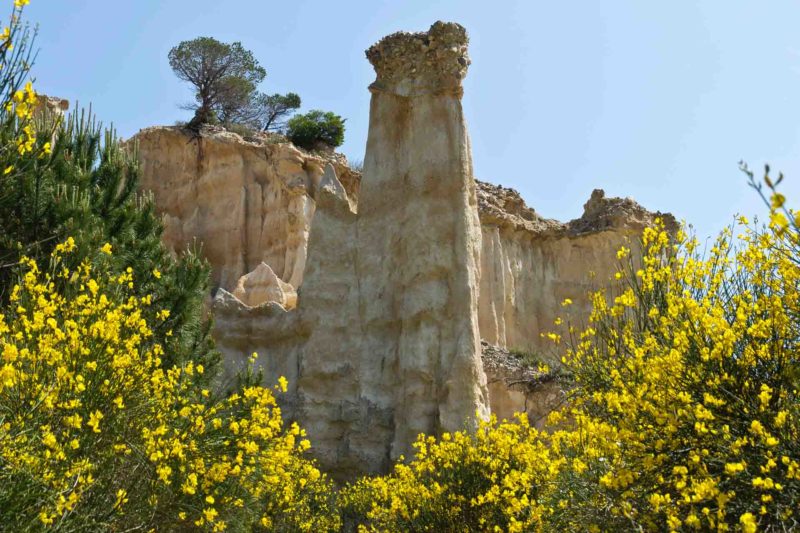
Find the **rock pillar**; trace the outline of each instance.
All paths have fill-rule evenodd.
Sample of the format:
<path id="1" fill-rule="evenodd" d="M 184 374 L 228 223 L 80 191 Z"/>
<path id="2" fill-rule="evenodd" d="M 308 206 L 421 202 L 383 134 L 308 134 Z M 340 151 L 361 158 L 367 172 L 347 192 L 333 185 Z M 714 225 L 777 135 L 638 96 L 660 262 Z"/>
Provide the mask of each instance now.
<path id="1" fill-rule="evenodd" d="M 481 360 L 477 313 L 481 236 L 469 142 L 460 101 L 462 80 L 469 62 L 466 52 L 467 36 L 463 26 L 436 22 L 427 33 L 390 35 L 366 51 L 378 75 L 373 85 L 368 140 L 357 213 L 333 167 L 328 165 L 314 193 L 315 219 L 310 232 L 303 284 L 298 291 L 297 308 L 289 312 L 258 308 L 247 310 L 236 309 L 231 296 L 221 292 L 216 305 L 218 341 L 229 359 L 242 359 L 248 348 L 259 349 L 268 365 L 268 376 L 279 370 L 287 372 L 293 385 L 287 397 L 287 412 L 307 430 L 313 453 L 324 469 L 341 479 L 364 473 L 385 472 L 396 458 L 413 454 L 412 443 L 420 433 L 434 434 L 474 427 L 476 416 L 487 416 L 489 399 Z"/>
<path id="2" fill-rule="evenodd" d="M 363 356 L 377 358 L 395 366 L 397 383 L 394 389 L 394 433 L 390 456 L 411 453 L 410 444 L 418 434 L 461 429 L 487 412 L 488 399 L 481 360 L 477 313 L 481 237 L 469 140 L 461 104 L 462 82 L 469 64 L 466 30 L 458 24 L 437 22 L 425 33 L 396 33 L 385 38 L 365 52 L 378 77 L 373 84 L 368 137 L 357 226 L 358 243 L 357 268 L 362 289 L 359 300 L 359 312 L 363 322 Z M 386 383 L 368 383 L 369 387 L 386 387 Z"/>

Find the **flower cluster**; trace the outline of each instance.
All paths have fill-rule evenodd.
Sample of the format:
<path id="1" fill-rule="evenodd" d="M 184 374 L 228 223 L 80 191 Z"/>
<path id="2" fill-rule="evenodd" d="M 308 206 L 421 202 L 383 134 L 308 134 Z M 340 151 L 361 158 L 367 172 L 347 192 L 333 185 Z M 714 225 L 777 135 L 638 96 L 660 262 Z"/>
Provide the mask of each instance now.
<path id="1" fill-rule="evenodd" d="M 439 439 L 421 434 L 415 444 L 416 455 L 408 464 L 398 463 L 391 475 L 362 480 L 347 488 L 342 495 L 344 514 L 359 522 L 361 531 L 529 531 L 541 527 L 546 508 L 540 503 L 540 497 L 559 470 L 562 460 L 552 456 L 546 443 L 522 414 L 517 421 L 498 424 L 494 419 L 482 423 L 474 435 L 465 432 L 445 433 Z"/>
<path id="2" fill-rule="evenodd" d="M 34 117 L 39 105 L 39 99 L 30 81 L 25 82 L 30 68 L 30 48 L 31 36 L 28 28 L 23 26 L 21 16 L 24 6 L 29 5 L 29 0 L 15 0 L 9 24 L 0 31 L 0 72 L 4 73 L 0 89 L 3 99 L 0 109 L 0 135 L 3 147 L 0 152 L 13 145 L 17 158 L 34 152 L 43 157 L 51 152 L 51 143 L 43 140 L 39 144 Z M 7 164 L 1 169 L 4 176 L 15 170 L 15 164 Z M 14 51 L 15 43 L 19 43 L 21 50 Z M 6 159 L 13 160 L 14 156 L 10 154 Z"/>
<path id="3" fill-rule="evenodd" d="M 769 226 L 763 228 L 739 218 L 740 235 L 734 239 L 732 229 L 723 232 L 705 256 L 698 255 L 696 240 L 668 233 L 660 222 L 644 231 L 640 242 L 618 250 L 619 269 L 609 288 L 591 294 L 592 311 L 585 328 L 579 329 L 562 320 L 555 321 L 560 330 L 548 335 L 558 347 L 567 346 L 562 362 L 574 377 L 567 407 L 551 415 L 548 431 L 535 432 L 525 422 L 484 423 L 475 435 L 458 434 L 419 438 L 417 457 L 388 476 L 359 481 L 344 491 L 344 518 L 366 531 L 532 531 L 769 531 L 797 529 L 800 519 L 800 358 L 800 235 L 795 212 L 784 208 L 785 198 L 774 190 L 767 200 L 771 209 Z"/>
<path id="4" fill-rule="evenodd" d="M 800 403 L 798 399 L 798 334 L 800 330 L 798 234 L 783 215 L 776 216 L 774 199 L 771 228 L 762 230 L 741 219 L 742 232 L 736 245 L 730 229 L 722 233 L 706 257 L 697 256 L 697 243 L 679 234 L 675 240 L 660 225 L 643 231 L 641 263 L 628 253 L 621 253 L 621 280 L 611 292 L 601 291 L 592 295 L 593 311 L 585 331 L 570 330 L 571 347 L 563 360 L 577 378 L 570 408 L 562 415 L 572 420 L 572 429 L 553 434 L 561 453 L 574 457 L 559 488 L 566 511 L 558 516 L 559 526 L 574 529 L 593 523 L 598 529 L 639 528 L 650 530 L 710 529 L 752 531 L 796 525 L 800 490 Z"/>
<path id="5" fill-rule="evenodd" d="M 76 243 L 70 238 L 56 247 L 46 273 L 33 260 L 25 259 L 21 281 L 11 292 L 9 309 L 0 316 L 0 503 L 5 524 L 104 529 L 125 523 L 127 527 L 178 527 L 214 531 L 252 527 L 301 531 L 336 528 L 338 517 L 325 511 L 330 497 L 329 481 L 301 454 L 310 446 L 299 426 L 284 427 L 272 390 L 252 385 L 221 399 L 203 386 L 203 366 L 191 363 L 166 369 L 162 364 L 163 349 L 155 342 L 144 312 L 151 299 L 133 295 L 134 275 L 130 270 L 119 275 L 105 274 L 84 260 L 76 270 L 67 269 L 61 256 L 72 253 Z"/>
<path id="6" fill-rule="evenodd" d="M 15 91 L 12 98 L 5 105 L 5 111 L 10 114 L 16 115 L 21 125 L 21 131 L 18 136 L 16 145 L 20 156 L 33 151 L 36 141 L 36 137 L 32 120 L 38 101 L 36 93 L 33 89 L 31 81 L 28 81 L 23 89 Z M 49 152 L 49 144 L 45 150 Z"/>

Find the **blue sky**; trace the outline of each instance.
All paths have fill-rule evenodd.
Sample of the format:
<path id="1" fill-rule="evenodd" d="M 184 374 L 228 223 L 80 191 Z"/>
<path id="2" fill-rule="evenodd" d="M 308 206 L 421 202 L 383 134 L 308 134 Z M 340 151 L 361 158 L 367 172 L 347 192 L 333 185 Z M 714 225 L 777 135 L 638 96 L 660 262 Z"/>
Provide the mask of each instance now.
<path id="1" fill-rule="evenodd" d="M 593 188 L 604 188 L 609 195 L 632 197 L 650 209 L 668 211 L 694 224 L 700 237 L 714 233 L 731 221 L 733 213 L 764 214 L 764 209 L 736 166 L 742 158 L 760 171 L 765 161 L 788 175 L 785 189 L 791 205 L 800 205 L 800 47 L 800 3 L 793 1 L 708 0 L 703 2 L 583 1 L 389 1 L 149 0 L 32 0 L 24 17 L 40 26 L 40 56 L 34 69 L 37 90 L 92 105 L 102 121 L 113 123 L 124 138 L 149 125 L 171 124 L 190 115 L 177 106 L 192 99 L 190 88 L 175 77 L 167 63 L 167 51 L 180 41 L 203 35 L 243 43 L 269 72 L 260 88 L 268 93 L 294 91 L 303 98 L 303 110 L 328 109 L 347 118 L 346 143 L 340 148 L 350 159 L 362 159 L 366 140 L 369 94 L 366 88 L 375 76 L 362 52 L 383 36 L 398 30 L 423 31 L 438 19 L 462 23 L 470 33 L 472 66 L 465 82 L 464 106 L 472 139 L 476 178 L 516 188 L 541 215 L 566 220 L 579 216 Z"/>

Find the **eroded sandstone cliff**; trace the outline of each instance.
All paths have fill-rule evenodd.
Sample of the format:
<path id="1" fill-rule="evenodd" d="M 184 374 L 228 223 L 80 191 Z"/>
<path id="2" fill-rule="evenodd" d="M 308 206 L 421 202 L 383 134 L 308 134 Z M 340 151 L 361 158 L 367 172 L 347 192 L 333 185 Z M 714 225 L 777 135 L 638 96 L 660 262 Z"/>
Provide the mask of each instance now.
<path id="1" fill-rule="evenodd" d="M 263 353 L 269 376 L 285 375 L 294 386 L 286 398 L 289 415 L 298 419 L 307 430 L 321 464 L 338 474 L 384 470 L 396 457 L 412 453 L 411 444 L 418 434 L 462 429 L 474 424 L 475 416 L 488 416 L 488 394 L 482 365 L 478 318 L 480 231 L 469 141 L 461 107 L 461 83 L 469 64 L 466 32 L 460 25 L 436 22 L 427 33 L 398 33 L 385 38 L 366 52 L 378 75 L 373 85 L 364 173 L 356 204 L 355 188 L 342 180 L 349 170 L 282 145 L 252 145 L 226 132 L 192 138 L 174 128 L 145 131 L 137 136 L 145 187 L 152 190 L 167 222 L 167 241 L 181 246 L 196 236 L 204 241 L 205 254 L 217 271 L 216 337 L 230 367 L 234 368 L 254 350 Z M 288 312 L 281 302 L 281 280 L 299 289 L 296 309 Z M 250 293 L 257 288 L 270 296 L 267 303 L 253 307 Z"/>
<path id="2" fill-rule="evenodd" d="M 580 218 L 567 223 L 544 219 L 526 205 L 516 191 L 473 180 L 469 142 L 461 107 L 461 82 L 469 65 L 466 31 L 457 24 L 436 23 L 425 33 L 391 35 L 366 51 L 378 75 L 371 88 L 370 126 L 363 178 L 339 156 L 310 154 L 264 135 L 249 140 L 213 127 L 194 135 L 175 127 L 143 129 L 130 144 L 138 146 L 145 189 L 151 190 L 166 223 L 165 242 L 177 250 L 198 241 L 213 268 L 216 293 L 213 305 L 216 338 L 231 377 L 255 351 L 269 383 L 285 375 L 290 389 L 282 399 L 285 417 L 299 421 L 308 430 L 316 456 L 327 470 L 340 477 L 385 470 L 398 455 L 409 454 L 416 434 L 464 428 L 490 411 L 502 418 L 524 410 L 536 424 L 563 398 L 560 383 L 526 366 L 509 351 L 521 351 L 547 362 L 547 346 L 540 337 L 563 311 L 560 302 L 569 297 L 575 302 L 574 317 L 586 316 L 586 291 L 605 283 L 616 267 L 615 251 L 657 217 L 628 199 L 606 198 L 602 191 L 594 191 Z"/>
<path id="3" fill-rule="evenodd" d="M 360 175 L 351 171 L 342 156 L 310 154 L 284 142 L 277 142 L 270 136 L 260 136 L 246 140 L 221 128 L 207 127 L 197 135 L 177 127 L 154 127 L 140 131 L 128 144 L 138 146 L 142 168 L 142 188 L 152 191 L 165 225 L 164 242 L 172 249 L 182 249 L 195 243 L 202 244 L 203 254 L 213 266 L 212 279 L 214 285 L 233 292 L 241 278 L 264 263 L 284 282 L 296 289 L 302 283 L 311 222 L 315 208 L 313 196 L 328 164 L 334 168 L 353 203 L 357 201 Z M 251 297 L 250 304 L 264 303 Z"/>
<path id="4" fill-rule="evenodd" d="M 539 428 L 544 427 L 548 415 L 566 402 L 566 389 L 569 379 L 557 370 L 547 369 L 538 361 L 531 360 L 529 354 L 513 353 L 483 341 L 482 346 L 482 357 L 490 398 L 491 411 L 499 420 L 504 419 L 513 420 L 517 413 L 525 413 L 532 426 Z"/>
<path id="5" fill-rule="evenodd" d="M 607 198 L 602 190 L 595 190 L 584 206 L 584 213 L 580 218 L 564 223 L 543 218 L 527 206 L 515 190 L 478 182 L 479 209 L 482 227 L 481 284 L 479 311 L 481 338 L 498 347 L 536 353 L 546 360 L 551 345 L 541 335 L 553 328 L 554 320 L 565 313 L 560 303 L 569 297 L 574 303 L 571 313 L 579 320 L 589 313 L 588 292 L 605 286 L 618 267 L 615 253 L 623 246 L 634 246 L 642 230 L 660 217 L 672 232 L 678 227 L 672 215 L 647 211 L 631 199 Z"/>

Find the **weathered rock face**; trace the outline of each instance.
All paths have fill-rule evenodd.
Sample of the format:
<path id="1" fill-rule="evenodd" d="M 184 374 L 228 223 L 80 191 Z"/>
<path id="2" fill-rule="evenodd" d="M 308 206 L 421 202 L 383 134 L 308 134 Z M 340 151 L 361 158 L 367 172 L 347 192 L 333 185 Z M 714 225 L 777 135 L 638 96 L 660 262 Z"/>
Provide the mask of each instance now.
<path id="1" fill-rule="evenodd" d="M 306 279 L 299 298 L 300 330 L 311 331 L 299 356 L 298 386 L 302 419 L 324 463 L 349 470 L 384 470 L 396 456 L 409 454 L 417 434 L 464 428 L 478 413 L 488 412 L 488 400 L 481 362 L 477 316 L 479 229 L 469 146 L 460 103 L 460 83 L 466 68 L 466 33 L 459 25 L 436 23 L 427 34 L 394 34 L 366 52 L 379 74 L 371 89 L 370 123 L 358 214 L 351 211 L 333 176 L 319 191 L 317 212 L 311 236 Z"/>
<path id="2" fill-rule="evenodd" d="M 645 226 L 652 225 L 656 217 L 661 217 L 668 228 L 673 231 L 678 227 L 672 215 L 649 212 L 630 199 L 606 198 L 602 190 L 595 190 L 585 205 L 583 217 L 566 223 L 543 219 L 525 204 L 514 190 L 479 182 L 478 194 L 483 235 L 481 261 L 482 268 L 479 313 L 482 339 L 499 347 L 537 353 L 546 359 L 551 344 L 540 336 L 553 328 L 554 319 L 565 314 L 561 304 L 567 297 L 576 303 L 570 311 L 577 319 L 589 315 L 587 293 L 605 285 L 617 269 L 616 252 L 623 245 L 631 247 Z"/>
<path id="3" fill-rule="evenodd" d="M 565 223 L 544 219 L 527 207 L 516 191 L 473 180 L 470 147 L 460 102 L 462 81 L 468 66 L 466 31 L 457 24 L 435 23 L 427 33 L 389 35 L 366 52 L 375 69 L 363 180 L 337 154 L 313 155 L 265 137 L 246 139 L 211 127 L 193 137 L 177 128 L 149 128 L 136 135 L 145 188 L 151 190 L 166 223 L 165 243 L 178 250 L 198 240 L 212 266 L 217 288 L 214 300 L 215 336 L 229 374 L 238 371 L 255 351 L 270 383 L 285 375 L 290 389 L 282 399 L 284 417 L 301 422 L 313 442 L 312 450 L 325 469 L 340 478 L 387 469 L 395 457 L 411 454 L 410 444 L 418 434 L 460 429 L 491 411 L 503 419 L 523 410 L 536 425 L 564 398 L 559 383 L 531 369 L 509 354 L 509 349 L 536 353 L 547 362 L 546 345 L 540 337 L 563 311 L 560 302 L 569 297 L 576 303 L 571 313 L 578 319 L 588 311 L 585 295 L 591 287 L 600 287 L 616 269 L 616 250 L 657 216 L 629 200 L 605 198 L 603 191 L 594 191 L 581 218 Z"/>
<path id="4" fill-rule="evenodd" d="M 282 281 L 266 263 L 262 262 L 256 269 L 240 278 L 232 294 L 244 304 L 250 307 L 255 307 L 268 302 L 276 303 L 287 309 L 293 309 L 296 305 L 297 295 L 292 285 Z"/>
<path id="5" fill-rule="evenodd" d="M 36 111 L 41 112 L 47 112 L 52 113 L 58 116 L 63 116 L 69 108 L 69 100 L 58 97 L 49 96 L 42 94 L 38 94 L 37 97 Z"/>
<path id="6" fill-rule="evenodd" d="M 38 119 L 43 119 L 47 121 L 54 120 L 62 120 L 69 108 L 69 100 L 61 98 L 49 96 L 42 94 L 37 94 L 37 101 L 34 112 Z M 55 144 L 58 130 L 54 129 L 51 138 L 51 144 Z"/>
<path id="7" fill-rule="evenodd" d="M 216 337 L 232 371 L 254 351 L 261 353 L 269 377 L 286 376 L 292 385 L 286 400 L 286 413 L 300 421 L 314 444 L 314 452 L 325 468 L 341 476 L 385 470 L 393 459 L 413 452 L 411 444 L 417 435 L 474 426 L 476 413 L 488 417 L 488 394 L 481 359 L 478 313 L 480 230 L 469 143 L 461 106 L 461 82 L 468 64 L 466 31 L 456 24 L 435 23 L 428 33 L 389 35 L 366 52 L 378 75 L 372 90 L 369 134 L 357 214 L 352 193 L 336 164 L 323 165 L 288 146 L 252 145 L 222 132 L 190 140 L 174 129 L 148 130 L 138 136 L 146 188 L 153 190 L 167 221 L 167 241 L 181 247 L 195 235 L 204 242 L 220 288 L 215 299 Z M 288 312 L 281 280 L 299 288 L 296 310 Z"/>
<path id="8" fill-rule="evenodd" d="M 479 275 L 480 233 L 470 147 L 461 105 L 461 82 L 468 66 L 466 31 L 459 25 L 436 22 L 427 33 L 390 35 L 369 49 L 367 55 L 378 75 L 372 86 L 369 132 L 357 226 L 358 248 L 356 267 L 361 288 L 360 314 L 365 334 L 362 352 L 377 364 L 392 366 L 400 385 L 392 391 L 396 422 L 391 456 L 411 453 L 410 444 L 418 434 L 460 429 L 479 412 L 488 413 L 488 401 L 481 362 L 477 310 Z M 385 388 L 386 380 L 372 384 L 376 389 Z"/>
<path id="9" fill-rule="evenodd" d="M 158 209 L 163 215 L 165 225 L 164 242 L 172 249 L 183 249 L 194 242 L 202 243 L 203 254 L 213 266 L 212 281 L 215 286 L 233 290 L 241 277 L 265 262 L 279 278 L 296 289 L 302 283 L 310 226 L 315 206 L 312 197 L 327 164 L 331 164 L 342 178 L 344 186 L 355 202 L 358 193 L 359 176 L 347 167 L 346 161 L 308 154 L 287 143 L 272 143 L 268 137 L 247 140 L 218 128 L 207 128 L 199 135 L 193 135 L 177 127 L 156 127 L 142 130 L 128 143 L 138 145 L 142 171 L 142 187 L 153 192 Z"/>

